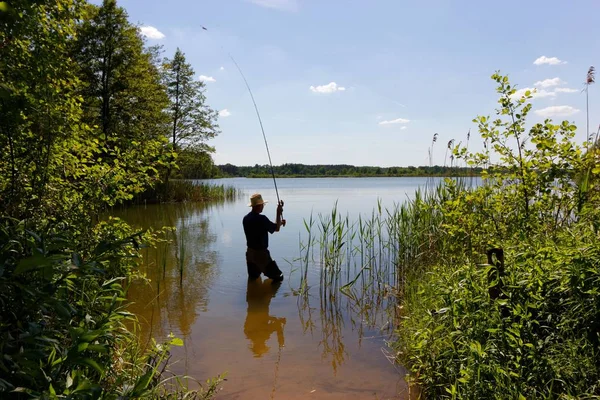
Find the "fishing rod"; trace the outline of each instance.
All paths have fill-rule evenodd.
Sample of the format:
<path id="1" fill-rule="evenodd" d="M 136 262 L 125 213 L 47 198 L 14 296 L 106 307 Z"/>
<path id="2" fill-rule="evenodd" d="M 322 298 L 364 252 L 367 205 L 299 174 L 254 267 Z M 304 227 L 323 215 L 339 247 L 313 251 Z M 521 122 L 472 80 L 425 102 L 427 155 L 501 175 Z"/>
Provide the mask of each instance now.
<path id="1" fill-rule="evenodd" d="M 280 197 L 279 199 L 278 189 L 275 176 L 271 157 L 263 125 L 261 117 L 252 91 L 245 76 L 242 71 L 240 67 L 233 57 L 229 52 L 228 55 L 238 70 L 243 79 L 246 86 L 249 92 L 257 115 L 266 148 L 268 156 L 270 167 L 275 189 L 277 198 L 278 204 L 280 203 Z M 208 29 L 204 26 L 200 26 L 203 30 L 208 32 Z M 223 45 L 220 49 L 224 50 Z"/>
<path id="2" fill-rule="evenodd" d="M 229 56 L 233 62 L 240 73 L 250 94 L 253 103 L 259 122 L 267 152 L 269 160 L 271 171 L 272 176 L 276 192 L 277 199 L 279 205 L 280 201 L 276 180 L 273 167 L 270 153 L 265 133 L 262 121 L 257 105 L 250 87 L 241 69 L 231 54 Z"/>

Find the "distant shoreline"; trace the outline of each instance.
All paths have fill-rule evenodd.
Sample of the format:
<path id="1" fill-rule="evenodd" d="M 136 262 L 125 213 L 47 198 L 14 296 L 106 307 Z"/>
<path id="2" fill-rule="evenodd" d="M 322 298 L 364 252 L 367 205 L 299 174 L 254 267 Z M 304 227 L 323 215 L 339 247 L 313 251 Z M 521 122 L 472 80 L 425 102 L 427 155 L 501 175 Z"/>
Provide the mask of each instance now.
<path id="1" fill-rule="evenodd" d="M 319 164 L 315 165 L 297 164 L 268 165 L 240 166 L 229 164 L 215 165 L 217 172 L 214 177 L 234 177 L 265 178 L 272 177 L 272 173 L 278 178 L 354 178 L 358 177 L 365 178 L 394 177 L 416 177 L 421 178 L 432 177 L 481 176 L 482 168 L 476 168 L 460 166 L 442 166 L 438 165 L 397 167 L 358 166 L 343 164 Z"/>
<path id="2" fill-rule="evenodd" d="M 394 175 L 283 175 L 275 174 L 275 178 L 442 178 L 446 177 L 450 178 L 461 177 L 480 177 L 480 174 L 464 175 Z M 270 174 L 266 174 L 264 175 L 240 176 L 223 176 L 213 179 L 241 178 L 246 178 L 250 179 L 257 178 L 271 178 L 274 176 Z"/>

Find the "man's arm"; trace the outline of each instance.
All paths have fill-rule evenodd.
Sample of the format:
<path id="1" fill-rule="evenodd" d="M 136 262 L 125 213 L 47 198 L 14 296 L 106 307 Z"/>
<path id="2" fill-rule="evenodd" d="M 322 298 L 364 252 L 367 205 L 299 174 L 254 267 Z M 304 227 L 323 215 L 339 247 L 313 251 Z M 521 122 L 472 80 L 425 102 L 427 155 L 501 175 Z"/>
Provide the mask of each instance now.
<path id="1" fill-rule="evenodd" d="M 284 201 L 280 200 L 277 208 L 276 221 L 276 229 L 277 233 L 279 231 L 281 226 L 285 226 L 286 221 L 282 218 Z"/>

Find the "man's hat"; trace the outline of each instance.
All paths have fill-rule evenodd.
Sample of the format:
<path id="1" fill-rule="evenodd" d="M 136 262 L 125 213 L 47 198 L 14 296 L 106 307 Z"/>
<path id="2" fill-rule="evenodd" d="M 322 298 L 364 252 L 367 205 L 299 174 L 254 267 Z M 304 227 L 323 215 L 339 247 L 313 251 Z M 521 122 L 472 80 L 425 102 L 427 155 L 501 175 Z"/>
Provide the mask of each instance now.
<path id="1" fill-rule="evenodd" d="M 261 194 L 255 193 L 257 194 L 253 194 L 250 198 L 250 204 L 247 205 L 250 207 L 252 207 L 268 203 L 268 201 L 263 201 Z"/>

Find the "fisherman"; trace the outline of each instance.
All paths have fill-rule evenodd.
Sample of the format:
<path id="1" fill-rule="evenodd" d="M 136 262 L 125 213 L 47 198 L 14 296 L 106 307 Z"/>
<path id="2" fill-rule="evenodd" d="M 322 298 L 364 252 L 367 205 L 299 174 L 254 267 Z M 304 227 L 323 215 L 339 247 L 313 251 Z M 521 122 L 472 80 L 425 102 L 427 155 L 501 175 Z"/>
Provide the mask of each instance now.
<path id="1" fill-rule="evenodd" d="M 284 201 L 279 201 L 276 216 L 276 222 L 274 223 L 265 216 L 261 214 L 267 201 L 264 201 L 261 194 L 256 193 L 251 196 L 249 206 L 253 208 L 243 219 L 243 226 L 247 243 L 246 259 L 249 279 L 255 279 L 260 277 L 261 273 L 275 282 L 279 282 L 283 280 L 283 274 L 275 262 L 271 257 L 268 248 L 268 233 L 272 234 L 279 231 L 281 226 L 285 226 L 286 221 L 282 218 Z"/>

